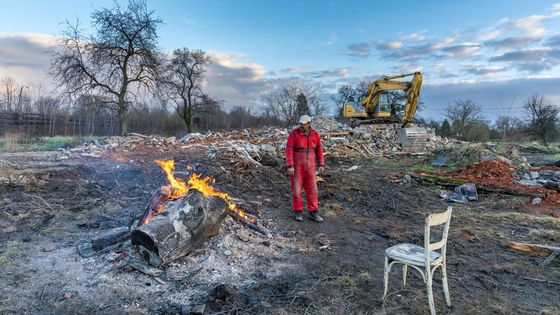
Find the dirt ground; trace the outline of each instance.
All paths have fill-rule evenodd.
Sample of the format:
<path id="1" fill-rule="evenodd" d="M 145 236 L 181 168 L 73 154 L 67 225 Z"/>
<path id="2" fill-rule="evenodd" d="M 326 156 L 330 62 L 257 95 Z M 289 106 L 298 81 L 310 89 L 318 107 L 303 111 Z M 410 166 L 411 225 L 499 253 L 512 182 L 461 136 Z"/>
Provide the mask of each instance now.
<path id="1" fill-rule="evenodd" d="M 390 274 L 390 294 L 382 301 L 384 249 L 399 243 L 422 244 L 424 214 L 444 210 L 449 205 L 438 197 L 439 188 L 410 183 L 404 185 L 391 179 L 397 170 L 383 167 L 381 161 L 330 158 L 320 185 L 320 208 L 326 222 L 319 224 L 306 219 L 302 224 L 292 221 L 289 181 L 274 160 L 265 168 L 244 167 L 232 161 L 207 159 L 200 151 L 168 153 L 144 152 L 106 155 L 102 158 L 73 157 L 63 160 L 58 152 L 0 154 L 0 314 L 187 314 L 197 305 L 204 305 L 206 314 L 429 314 L 426 291 L 421 278 L 410 269 L 408 285 L 403 288 L 400 267 Z M 482 194 L 477 202 L 454 204 L 448 246 L 448 269 L 452 308 L 445 307 L 440 274 L 436 272 L 434 283 L 435 306 L 439 314 L 560 314 L 560 257 L 542 269 L 538 266 L 545 258 L 520 253 L 505 246 L 510 241 L 557 245 L 560 238 L 560 220 L 539 213 L 530 207 L 530 198 L 497 194 Z M 165 177 L 153 159 L 176 159 L 176 174 L 179 178 L 188 164 L 204 174 L 216 177 L 216 188 L 235 197 L 262 203 L 260 223 L 272 233 L 271 238 L 246 229 L 228 217 L 219 234 L 198 251 L 172 265 L 160 277 L 149 276 L 130 267 L 126 262 L 135 253 L 128 243 L 88 258 L 81 257 L 75 248 L 102 231 L 128 225 L 141 215 L 152 191 L 167 183 Z M 397 161 L 403 168 L 420 160 L 402 158 Z M 359 170 L 346 171 L 356 164 Z"/>

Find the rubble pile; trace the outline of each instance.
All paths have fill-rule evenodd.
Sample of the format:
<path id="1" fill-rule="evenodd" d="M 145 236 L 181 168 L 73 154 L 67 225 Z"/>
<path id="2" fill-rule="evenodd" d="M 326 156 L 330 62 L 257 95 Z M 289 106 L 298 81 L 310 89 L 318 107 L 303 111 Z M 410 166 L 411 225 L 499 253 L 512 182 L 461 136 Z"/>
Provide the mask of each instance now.
<path id="1" fill-rule="evenodd" d="M 532 168 L 534 169 L 529 171 L 524 172 L 520 171 L 514 174 L 514 178 L 516 179 L 516 183 L 523 185 L 532 186 L 543 186 L 547 188 L 554 189 L 560 192 L 560 168 L 551 169 Z"/>
<path id="2" fill-rule="evenodd" d="M 173 137 L 149 136 L 133 133 L 126 137 L 110 137 L 93 141 L 71 149 L 70 152 L 89 157 L 100 157 L 104 152 L 113 150 L 128 151 L 138 151 L 154 149 L 163 151 L 173 149 L 205 149 L 209 157 L 219 156 L 243 161 L 255 165 L 260 164 L 263 160 L 267 161 L 283 159 L 284 152 L 288 134 L 292 129 L 278 128 L 264 128 L 260 129 L 246 129 L 242 131 L 195 133 L 188 134 L 180 139 Z M 320 116 L 315 118 L 313 126 L 321 135 L 325 154 L 338 157 L 373 156 L 403 154 L 399 138 L 399 124 L 365 125 L 353 129 L 349 126 L 327 117 Z M 428 153 L 439 147 L 449 144 L 447 139 L 435 135 L 433 130 L 428 129 L 428 136 L 420 153 Z"/>
<path id="3" fill-rule="evenodd" d="M 113 150 L 128 151 L 138 151 L 150 149 L 157 149 L 164 150 L 176 148 L 181 143 L 174 137 L 165 137 L 152 135 L 148 136 L 135 133 L 130 133 L 127 137 L 117 136 L 113 136 L 98 140 L 97 139 L 74 148 L 69 149 L 70 153 L 80 154 L 81 156 L 100 157 L 107 151 Z"/>
<path id="4" fill-rule="evenodd" d="M 534 168 L 530 172 L 521 171 L 512 164 L 502 160 L 487 160 L 480 162 L 471 164 L 457 171 L 455 178 L 474 183 L 478 186 L 490 187 L 503 190 L 511 193 L 514 192 L 525 195 L 529 195 L 541 198 L 548 203 L 560 205 L 560 195 L 558 191 L 560 187 L 560 167 L 558 170 Z"/>

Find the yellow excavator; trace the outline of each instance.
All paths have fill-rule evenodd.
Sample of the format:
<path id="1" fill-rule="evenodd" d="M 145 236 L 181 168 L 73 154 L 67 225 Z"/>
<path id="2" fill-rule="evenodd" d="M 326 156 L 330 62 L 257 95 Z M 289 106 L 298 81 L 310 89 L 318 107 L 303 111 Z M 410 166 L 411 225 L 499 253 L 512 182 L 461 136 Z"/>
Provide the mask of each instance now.
<path id="1" fill-rule="evenodd" d="M 429 136 L 428 130 L 424 128 L 407 128 L 414 118 L 419 100 L 420 90 L 422 83 L 422 75 L 419 71 L 407 74 L 402 74 L 391 76 L 383 76 L 379 79 L 369 84 L 365 98 L 360 102 L 361 108 L 349 103 L 343 105 L 343 117 L 352 119 L 350 124 L 353 128 L 363 124 L 375 124 L 398 123 L 402 126 L 399 135 L 403 151 L 421 151 L 424 143 Z M 401 119 L 392 114 L 391 106 L 392 104 L 391 96 L 388 91 L 403 90 L 406 95 L 406 101 L 403 115 Z M 411 81 L 396 81 L 401 78 L 412 77 Z"/>

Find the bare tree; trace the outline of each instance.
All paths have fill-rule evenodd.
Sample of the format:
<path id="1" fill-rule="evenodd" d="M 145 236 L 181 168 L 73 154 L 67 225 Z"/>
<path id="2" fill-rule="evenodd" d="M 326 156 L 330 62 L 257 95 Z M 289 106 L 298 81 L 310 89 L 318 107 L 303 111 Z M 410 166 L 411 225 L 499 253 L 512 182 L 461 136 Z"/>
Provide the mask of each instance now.
<path id="1" fill-rule="evenodd" d="M 2 96 L 1 110 L 5 110 L 10 112 L 16 109 L 17 99 L 16 95 L 18 88 L 16 83 L 14 79 L 10 77 L 6 77 L 1 80 L 1 87 L 0 91 L 3 97 Z"/>
<path id="2" fill-rule="evenodd" d="M 203 93 L 202 89 L 202 85 L 207 67 L 210 63 L 210 59 L 204 51 L 200 50 L 190 50 L 186 48 L 182 48 L 174 51 L 171 59 L 169 63 L 166 67 L 166 71 L 161 81 L 167 93 L 166 97 L 173 103 L 177 113 L 185 123 L 187 128 L 187 132 L 191 134 L 193 125 L 193 118 L 196 111 L 210 101 L 210 97 Z"/>
<path id="3" fill-rule="evenodd" d="M 124 136 L 127 132 L 127 117 L 132 91 L 141 87 L 150 88 L 156 76 L 159 63 L 157 43 L 157 30 L 162 21 L 154 16 L 154 11 L 149 11 L 144 0 L 130 0 L 126 8 L 121 7 L 116 1 L 113 8 L 95 9 L 91 16 L 94 34 L 87 36 L 82 35 L 77 22 L 75 26 L 67 22 L 67 28 L 63 33 L 60 47 L 54 50 L 50 72 L 67 94 L 73 95 L 97 93 L 110 97 L 117 106 L 120 132 Z"/>
<path id="4" fill-rule="evenodd" d="M 338 111 L 342 116 L 342 109 L 344 104 L 351 103 L 355 103 L 356 105 L 360 104 L 367 94 L 368 86 L 368 82 L 364 81 L 360 81 L 354 88 L 350 85 L 345 85 L 339 88 L 336 95 L 335 93 L 332 97 L 333 102 L 338 106 Z"/>
<path id="5" fill-rule="evenodd" d="M 60 100 L 51 96 L 40 96 L 35 103 L 35 105 L 37 108 L 38 112 L 43 114 L 48 117 L 48 136 L 52 137 L 56 134 L 54 129 L 56 125 L 56 120 L 58 112 L 61 106 Z"/>
<path id="6" fill-rule="evenodd" d="M 316 85 L 304 85 L 300 86 L 294 85 L 287 85 L 285 86 L 281 86 L 265 94 L 261 95 L 261 101 L 264 105 L 265 109 L 265 114 L 270 117 L 283 121 L 286 127 L 292 126 L 296 123 L 299 116 L 298 107 L 298 96 L 301 101 L 301 95 L 303 95 L 307 102 L 308 106 L 311 105 L 313 115 L 323 114 L 326 108 L 324 104 L 322 104 L 318 97 L 320 86 Z"/>
<path id="7" fill-rule="evenodd" d="M 519 119 L 515 117 L 503 115 L 504 116 L 499 116 L 496 120 L 495 124 L 496 130 L 500 136 L 501 140 L 505 141 L 510 140 L 517 129 L 520 123 Z"/>
<path id="8" fill-rule="evenodd" d="M 335 104 L 341 108 L 342 108 L 343 104 L 356 101 L 355 100 L 355 92 L 354 88 L 350 85 L 344 85 L 339 88 L 338 87 L 337 93 L 332 95 L 332 99 Z"/>
<path id="9" fill-rule="evenodd" d="M 464 100 L 457 100 L 454 104 L 447 107 L 447 117 L 451 123 L 451 129 L 453 134 L 460 139 L 467 140 L 467 132 L 469 128 L 480 126 L 480 123 L 484 121 L 482 117 L 482 112 L 480 106 L 470 99 Z"/>
<path id="10" fill-rule="evenodd" d="M 528 123 L 529 131 L 537 136 L 542 141 L 544 145 L 548 145 L 549 142 L 554 140 L 558 135 L 558 130 L 557 126 L 559 119 L 559 108 L 546 102 L 545 98 L 535 94 L 526 100 L 525 107 L 528 115 Z"/>

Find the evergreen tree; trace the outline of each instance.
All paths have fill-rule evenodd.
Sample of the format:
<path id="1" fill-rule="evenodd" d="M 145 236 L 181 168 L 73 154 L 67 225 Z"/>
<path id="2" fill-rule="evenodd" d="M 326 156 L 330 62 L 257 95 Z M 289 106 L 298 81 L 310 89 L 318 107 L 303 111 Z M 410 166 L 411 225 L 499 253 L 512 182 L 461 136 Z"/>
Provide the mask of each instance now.
<path id="1" fill-rule="evenodd" d="M 302 93 L 300 93 L 297 97 L 297 106 L 296 110 L 298 114 L 298 116 L 305 115 L 310 115 L 310 111 L 307 100 L 306 96 Z"/>
<path id="2" fill-rule="evenodd" d="M 450 136 L 451 134 L 451 127 L 448 120 L 446 119 L 445 118 L 441 125 L 440 130 L 440 135 L 446 137 Z"/>

